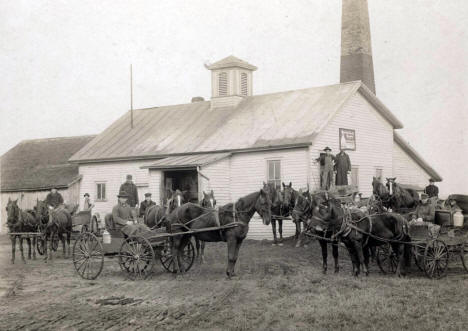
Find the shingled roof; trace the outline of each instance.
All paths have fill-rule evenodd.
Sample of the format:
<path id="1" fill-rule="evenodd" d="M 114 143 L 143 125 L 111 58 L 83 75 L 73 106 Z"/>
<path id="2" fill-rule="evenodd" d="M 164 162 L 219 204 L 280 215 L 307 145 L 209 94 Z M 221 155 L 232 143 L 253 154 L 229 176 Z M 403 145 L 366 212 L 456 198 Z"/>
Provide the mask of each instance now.
<path id="1" fill-rule="evenodd" d="M 58 188 L 66 187 L 78 177 L 78 165 L 68 163 L 69 158 L 93 139 L 94 135 L 87 136 L 67 137 L 27 140 L 21 142 L 4 154 L 1 158 L 0 187 L 2 192 L 42 190 L 49 189 L 54 186 Z"/>
<path id="2" fill-rule="evenodd" d="M 134 128 L 130 129 L 130 112 L 124 115 L 72 157 L 69 161 L 78 163 L 117 160 L 142 159 L 188 154 L 215 152 L 227 152 L 286 147 L 311 144 L 314 138 L 328 123 L 345 102 L 359 90 L 395 128 L 401 128 L 401 124 L 381 102 L 360 82 L 347 83 L 247 97 L 235 107 L 211 109 L 209 101 L 144 109 L 134 111 Z"/>

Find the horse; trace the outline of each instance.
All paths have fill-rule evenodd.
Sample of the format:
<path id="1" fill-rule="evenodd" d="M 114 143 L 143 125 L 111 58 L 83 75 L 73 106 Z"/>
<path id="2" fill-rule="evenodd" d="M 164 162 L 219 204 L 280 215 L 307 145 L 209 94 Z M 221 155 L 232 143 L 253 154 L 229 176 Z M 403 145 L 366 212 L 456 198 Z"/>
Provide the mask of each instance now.
<path id="1" fill-rule="evenodd" d="M 69 206 L 64 206 L 57 209 L 49 208 L 46 202 L 44 201 L 37 200 L 36 215 L 43 229 L 43 233 L 45 262 L 53 259 L 52 250 L 53 252 L 53 239 L 55 235 L 62 242 L 63 252 L 63 258 L 67 258 L 71 253 L 71 248 L 70 244 L 72 228 L 72 216 Z M 49 239 L 50 257 L 47 248 L 47 240 Z M 72 207 L 75 211 L 76 208 Z M 66 235 L 66 238 L 63 236 Z"/>
<path id="2" fill-rule="evenodd" d="M 271 208 L 272 204 L 270 193 L 266 190 L 263 189 L 249 194 L 241 198 L 235 203 L 230 203 L 220 207 L 217 212 L 220 217 L 216 218 L 215 211 L 208 211 L 204 208 L 195 204 L 189 203 L 177 208 L 168 215 L 165 223 L 166 229 L 169 233 L 174 232 L 193 230 L 216 226 L 219 222 L 220 226 L 236 223 L 236 226 L 217 231 L 202 232 L 193 234 L 198 240 L 208 242 L 216 242 L 223 241 L 227 243 L 228 249 L 228 261 L 226 270 L 226 274 L 229 279 L 234 275 L 234 270 L 240 248 L 243 241 L 247 235 L 249 222 L 256 211 L 261 216 L 264 224 L 269 225 L 271 218 Z M 183 264 L 180 263 L 181 253 L 191 238 L 191 234 L 183 234 L 172 237 L 172 251 L 175 257 L 174 261 L 176 273 L 181 273 L 185 271 Z"/>
<path id="3" fill-rule="evenodd" d="M 416 207 L 419 200 L 419 195 L 416 190 L 403 188 L 400 184 L 396 183 L 396 177 L 391 178 L 386 178 L 387 182 L 386 185 L 388 189 L 390 198 L 390 204 L 391 208 L 398 210 L 398 209 L 403 208 L 411 208 Z"/>
<path id="4" fill-rule="evenodd" d="M 385 209 L 391 208 L 390 207 L 390 197 L 389 192 L 386 186 L 381 182 L 380 178 L 374 177 L 373 178 L 372 184 L 373 190 L 373 195 L 377 201 L 377 203 L 374 207 L 376 212 L 383 212 L 385 207 Z"/>
<path id="5" fill-rule="evenodd" d="M 289 203 L 284 198 L 284 193 L 279 189 L 277 189 L 274 183 L 263 183 L 264 189 L 269 191 L 271 195 L 272 201 L 272 216 L 271 220 L 273 236 L 274 240 L 272 245 L 278 245 L 282 246 L 283 237 L 282 236 L 282 231 L 283 219 L 288 216 L 290 212 L 289 207 L 290 209 Z M 278 241 L 276 229 L 276 222 L 278 222 L 279 241 Z M 288 187 L 288 189 L 292 189 L 292 182 L 288 186 L 282 183 L 283 187 Z"/>
<path id="6" fill-rule="evenodd" d="M 7 225 L 10 233 L 31 232 L 38 232 L 38 224 L 34 216 L 32 211 L 22 211 L 19 207 L 16 200 L 12 200 L 9 198 L 6 208 L 7 214 Z M 11 263 L 14 264 L 15 260 L 16 240 L 17 236 L 19 239 L 19 246 L 23 263 L 27 263 L 24 256 L 23 245 L 23 237 L 20 235 L 10 235 L 11 242 L 12 246 L 12 254 Z M 31 259 L 31 249 L 32 251 L 32 256 L 35 261 L 36 257 L 36 237 L 32 237 L 32 248 L 31 245 L 31 238 L 27 237 L 26 240 L 28 244 L 28 259 Z"/>
<path id="7" fill-rule="evenodd" d="M 212 190 L 208 193 L 207 193 L 203 191 L 203 197 L 200 203 L 200 204 L 203 208 L 214 209 L 216 206 L 216 199 L 215 199 L 213 190 Z M 196 249 L 196 257 L 200 259 L 200 263 L 204 263 L 204 254 L 205 242 L 200 240 L 195 237 Z"/>
<path id="8" fill-rule="evenodd" d="M 405 218 L 400 214 L 388 212 L 370 215 L 365 215 L 361 212 L 357 211 L 346 213 L 340 206 L 341 202 L 329 196 L 326 202 L 329 211 L 326 219 L 329 223 L 329 227 L 334 233 L 334 237 L 339 238 L 345 245 L 351 257 L 353 268 L 353 274 L 355 277 L 359 276 L 361 265 L 366 276 L 370 275 L 368 267 L 370 254 L 370 248 L 383 245 L 389 242 L 399 261 L 396 272 L 399 277 L 405 274 L 405 268 L 410 266 L 412 248 L 409 243 L 411 240 L 408 234 L 408 224 Z"/>
<path id="9" fill-rule="evenodd" d="M 163 221 L 165 216 L 167 216 L 171 212 L 177 207 L 181 206 L 185 201 L 184 192 L 179 190 L 173 191 L 169 188 L 165 196 L 169 196 L 166 202 L 166 206 L 162 206 L 154 205 L 146 209 L 145 214 L 145 224 L 150 228 L 156 228 L 160 226 Z"/>
<path id="10" fill-rule="evenodd" d="M 292 213 L 293 217 L 297 223 L 304 222 L 304 230 L 301 237 L 299 237 L 297 242 L 296 247 L 300 247 L 302 240 L 306 232 L 311 232 L 316 235 L 320 245 L 322 254 L 322 270 L 323 274 L 327 274 L 328 264 L 328 244 L 332 244 L 332 253 L 334 260 L 334 272 L 339 273 L 339 267 L 338 240 L 332 239 L 333 233 L 332 229 L 328 227 L 326 219 L 329 218 L 329 212 L 323 205 L 328 193 L 324 192 L 318 192 L 309 196 L 300 194 L 297 197 L 294 208 Z"/>

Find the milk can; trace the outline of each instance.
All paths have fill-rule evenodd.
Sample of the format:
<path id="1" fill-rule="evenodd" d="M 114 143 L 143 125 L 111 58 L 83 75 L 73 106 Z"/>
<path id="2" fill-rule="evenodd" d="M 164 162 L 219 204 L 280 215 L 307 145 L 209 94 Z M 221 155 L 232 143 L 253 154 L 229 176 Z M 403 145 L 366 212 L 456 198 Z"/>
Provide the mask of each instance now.
<path id="1" fill-rule="evenodd" d="M 111 242 L 111 236 L 109 232 L 105 229 L 102 235 L 103 237 L 103 243 L 106 244 L 110 244 Z"/>
<path id="2" fill-rule="evenodd" d="M 464 217 L 461 211 L 456 211 L 453 216 L 453 222 L 455 227 L 462 227 L 464 224 Z"/>

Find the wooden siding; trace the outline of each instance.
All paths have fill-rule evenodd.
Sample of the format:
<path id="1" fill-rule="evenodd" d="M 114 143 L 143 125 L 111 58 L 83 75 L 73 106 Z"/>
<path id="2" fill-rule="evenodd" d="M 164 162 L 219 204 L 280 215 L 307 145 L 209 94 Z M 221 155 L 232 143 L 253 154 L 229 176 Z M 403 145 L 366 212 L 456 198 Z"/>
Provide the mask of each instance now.
<path id="1" fill-rule="evenodd" d="M 160 170 L 149 170 L 149 185 L 148 189 L 152 194 L 152 200 L 156 202 L 157 204 L 161 205 L 162 203 L 161 199 L 162 197 L 161 193 L 162 181 L 162 171 Z"/>
<path id="2" fill-rule="evenodd" d="M 22 210 L 28 209 L 32 209 L 37 203 L 37 199 L 44 200 L 50 191 L 48 190 L 41 191 L 35 191 L 13 192 L 4 192 L 0 193 L 0 204 L 1 208 L 0 219 L 0 233 L 7 233 L 7 217 L 5 208 L 8 202 L 9 198 L 13 200 L 18 199 L 18 204 Z M 64 198 L 65 203 L 78 203 L 79 185 L 78 181 L 67 189 L 62 189 L 58 190 Z"/>
<path id="3" fill-rule="evenodd" d="M 83 196 L 86 192 L 91 195 L 91 199 L 95 205 L 92 213 L 99 213 L 102 219 L 105 214 L 109 213 L 117 202 L 117 195 L 121 185 L 126 179 L 127 174 L 133 175 L 133 182 L 138 186 L 139 199 L 141 202 L 144 198 L 144 194 L 149 188 L 149 180 L 148 169 L 140 169 L 140 166 L 149 165 L 156 160 L 150 160 L 148 161 L 109 162 L 107 163 L 84 164 L 79 166 L 79 172 L 82 177 L 80 191 L 80 206 L 82 206 L 84 200 Z M 104 182 L 106 185 L 106 201 L 96 201 L 96 182 Z M 154 196 L 160 192 L 151 191 Z"/>
<path id="4" fill-rule="evenodd" d="M 430 175 L 409 156 L 395 141 L 393 144 L 393 174 L 392 176 L 398 178 L 395 180 L 399 183 L 417 186 L 423 189 L 427 186 Z"/>
<path id="5" fill-rule="evenodd" d="M 199 175 L 199 199 L 203 198 L 203 191 L 210 192 L 208 191 L 213 190 L 218 205 L 223 205 L 231 202 L 230 175 L 230 157 L 229 157 L 200 168 L 202 174 L 209 178 L 209 180 Z"/>
<path id="6" fill-rule="evenodd" d="M 389 177 L 392 173 L 393 128 L 389 122 L 384 119 L 360 93 L 356 93 L 332 119 L 329 123 L 314 140 L 313 144 L 310 148 L 310 155 L 311 177 L 309 181 L 310 186 L 314 188 L 318 188 L 320 182 L 319 165 L 314 162 L 324 147 L 328 146 L 333 150 L 333 154 L 339 153 L 339 129 L 342 128 L 355 130 L 356 144 L 356 151 L 346 151 L 350 158 L 353 167 L 357 167 L 359 175 L 358 181 L 360 186 L 359 189 L 365 196 L 369 196 L 372 192 L 372 178 L 375 176 L 377 168 L 383 168 L 383 176 Z"/>
<path id="7" fill-rule="evenodd" d="M 308 157 L 307 148 L 299 148 L 297 149 L 265 152 L 245 153 L 234 154 L 231 158 L 231 174 L 230 178 L 231 198 L 235 200 L 250 193 L 260 189 L 267 178 L 267 160 L 281 160 L 281 180 L 286 183 L 292 182 L 294 188 L 299 189 L 307 186 L 307 171 Z M 256 213 L 254 217 L 251 221 L 248 236 L 249 239 L 272 239 L 272 233 L 271 226 L 264 226 L 259 216 Z M 294 235 L 295 231 L 295 227 L 292 221 L 287 220 L 283 222 L 283 237 Z"/>

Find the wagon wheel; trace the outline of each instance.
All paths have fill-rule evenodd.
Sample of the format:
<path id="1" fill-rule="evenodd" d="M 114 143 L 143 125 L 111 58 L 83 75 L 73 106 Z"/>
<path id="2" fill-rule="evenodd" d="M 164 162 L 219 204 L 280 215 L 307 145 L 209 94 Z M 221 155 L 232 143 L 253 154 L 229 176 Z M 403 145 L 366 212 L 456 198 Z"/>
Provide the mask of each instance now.
<path id="1" fill-rule="evenodd" d="M 164 248 L 161 250 L 160 261 L 163 266 L 167 271 L 172 273 L 176 273 L 174 261 L 174 258 L 172 254 L 171 239 L 167 239 L 164 244 Z M 185 271 L 189 271 L 193 264 L 195 259 L 195 249 L 190 239 L 181 254 L 180 261 L 183 265 Z"/>
<path id="2" fill-rule="evenodd" d="M 52 249 L 53 251 L 57 251 L 59 243 L 59 239 L 58 236 L 54 235 L 52 239 L 51 238 L 52 242 Z"/>
<path id="3" fill-rule="evenodd" d="M 398 257 L 393 250 L 390 244 L 385 244 L 385 245 L 378 247 L 376 257 L 377 263 L 382 273 L 387 274 L 395 273 L 396 272 L 399 261 Z"/>
<path id="4" fill-rule="evenodd" d="M 449 254 L 447 246 L 443 241 L 437 239 L 427 243 L 424 254 L 424 270 L 426 274 L 429 278 L 434 278 L 438 279 L 444 276 L 448 266 Z"/>
<path id="5" fill-rule="evenodd" d="M 424 257 L 425 247 L 417 244 L 413 246 L 413 253 L 414 261 L 416 265 L 420 271 L 424 271 L 423 265 Z"/>
<path id="6" fill-rule="evenodd" d="M 103 268 L 104 262 L 104 251 L 101 243 L 94 234 L 88 232 L 86 233 L 82 233 L 77 239 L 73 247 L 73 262 L 75 269 L 80 276 L 85 279 L 90 280 L 96 279 L 100 274 Z"/>
<path id="7" fill-rule="evenodd" d="M 465 270 L 465 272 L 468 272 L 468 245 L 467 243 L 463 243 L 461 246 L 460 252 L 460 256 L 462 263 L 463 266 Z"/>
<path id="8" fill-rule="evenodd" d="M 122 243 L 119 254 L 119 264 L 122 270 L 123 271 L 127 272 L 128 277 L 133 280 L 138 279 L 146 279 L 151 273 L 154 266 L 155 256 L 154 251 L 149 241 L 143 237 L 139 236 L 133 236 L 128 238 Z"/>

